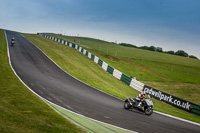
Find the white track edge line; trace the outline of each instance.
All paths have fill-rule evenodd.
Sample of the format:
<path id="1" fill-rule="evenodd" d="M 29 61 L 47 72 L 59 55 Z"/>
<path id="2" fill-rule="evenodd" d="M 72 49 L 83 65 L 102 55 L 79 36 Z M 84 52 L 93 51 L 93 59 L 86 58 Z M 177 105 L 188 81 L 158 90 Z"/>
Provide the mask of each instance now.
<path id="1" fill-rule="evenodd" d="M 9 49 L 7 38 L 6 32 L 4 31 L 6 37 L 7 45 L 7 50 L 9 59 L 9 63 L 14 73 L 19 80 L 33 93 L 40 98 L 45 101 L 55 105 L 56 106 L 70 112 L 75 114 L 89 119 L 97 122 L 111 126 L 116 128 L 130 132 L 137 133 L 137 132 L 126 129 L 113 125 L 99 121 L 85 116 L 72 111 L 62 107 L 54 103 L 53 103 L 50 101 L 42 97 L 35 92 L 26 85 L 17 74 L 13 68 L 11 64 Z M 33 44 L 33 43 L 26 38 L 22 35 L 23 37 Z M 45 53 L 45 55 L 50 59 L 50 57 L 48 57 Z M 34 45 L 40 50 L 35 44 Z M 60 68 L 55 62 L 54 63 Z M 42 52 L 44 53 L 43 50 Z"/>
<path id="2" fill-rule="evenodd" d="M 192 121 L 181 118 L 167 114 L 157 111 L 154 110 L 154 112 L 168 117 L 178 120 L 189 123 L 195 125 L 200 126 L 200 124 Z M 197 115 L 197 117 L 198 117 L 198 116 Z"/>

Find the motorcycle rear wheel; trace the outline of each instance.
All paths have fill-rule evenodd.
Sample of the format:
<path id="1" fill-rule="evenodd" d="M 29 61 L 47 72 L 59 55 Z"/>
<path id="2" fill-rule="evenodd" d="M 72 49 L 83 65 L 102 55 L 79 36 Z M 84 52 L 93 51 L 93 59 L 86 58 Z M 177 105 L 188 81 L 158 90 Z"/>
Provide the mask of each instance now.
<path id="1" fill-rule="evenodd" d="M 125 101 L 124 106 L 124 108 L 128 110 L 129 108 L 130 110 L 130 103 L 127 101 Z"/>

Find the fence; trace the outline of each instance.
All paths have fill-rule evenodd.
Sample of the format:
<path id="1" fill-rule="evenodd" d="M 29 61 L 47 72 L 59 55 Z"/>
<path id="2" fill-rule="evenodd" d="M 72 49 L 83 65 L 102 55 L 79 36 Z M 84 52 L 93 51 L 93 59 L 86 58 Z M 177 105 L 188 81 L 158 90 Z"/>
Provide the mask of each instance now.
<path id="1" fill-rule="evenodd" d="M 195 103 L 189 102 L 185 100 L 181 99 L 166 93 L 155 89 L 151 87 L 147 86 L 142 83 L 138 81 L 134 78 L 132 78 L 124 74 L 118 70 L 112 67 L 98 57 L 89 52 L 78 45 L 76 44 L 71 43 L 61 39 L 49 36 L 44 34 L 38 33 L 38 35 L 58 42 L 68 46 L 74 48 L 92 60 L 97 64 L 104 70 L 119 80 L 123 82 L 129 86 L 140 92 L 144 90 L 145 92 L 153 97 L 158 100 L 162 101 L 175 107 L 186 111 L 196 115 L 200 116 L 200 105 Z"/>

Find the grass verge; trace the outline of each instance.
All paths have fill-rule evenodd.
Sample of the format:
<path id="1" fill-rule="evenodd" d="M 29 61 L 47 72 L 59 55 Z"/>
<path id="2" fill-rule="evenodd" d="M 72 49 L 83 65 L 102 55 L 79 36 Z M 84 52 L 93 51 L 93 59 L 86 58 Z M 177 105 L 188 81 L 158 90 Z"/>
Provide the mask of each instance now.
<path id="1" fill-rule="evenodd" d="M 45 101 L 48 105 L 58 113 L 68 120 L 82 129 L 88 133 L 95 133 L 93 132 L 98 133 L 98 132 L 105 133 L 130 133 L 130 131 L 125 130 L 111 126 L 111 125 L 106 124 L 96 121 L 90 119 L 85 117 L 68 111 L 53 104 L 47 101 Z"/>
<path id="2" fill-rule="evenodd" d="M 27 89 L 18 79 L 14 74 L 10 67 L 7 54 L 7 46 L 4 31 L 0 29 L 0 108 L 1 112 L 0 115 L 0 132 L 6 133 L 27 132 L 25 133 L 46 132 L 46 133 L 53 132 L 57 133 L 66 132 L 75 133 L 80 132 L 84 132 L 65 119 L 54 111 L 40 99 Z"/>
<path id="3" fill-rule="evenodd" d="M 119 81 L 104 71 L 97 65 L 88 58 L 75 50 L 75 49 L 65 46 L 61 44 L 37 35 L 25 34 L 23 35 L 26 37 L 40 48 L 51 58 L 60 66 L 65 70 L 74 76 L 90 85 L 95 87 L 103 91 L 120 98 L 123 99 L 130 96 L 135 97 L 138 93 L 138 92 Z M 200 121 L 199 117 L 184 111 L 180 110 L 162 102 L 155 100 L 154 99 L 155 106 L 155 110 L 172 115 L 189 120 L 200 123 Z"/>

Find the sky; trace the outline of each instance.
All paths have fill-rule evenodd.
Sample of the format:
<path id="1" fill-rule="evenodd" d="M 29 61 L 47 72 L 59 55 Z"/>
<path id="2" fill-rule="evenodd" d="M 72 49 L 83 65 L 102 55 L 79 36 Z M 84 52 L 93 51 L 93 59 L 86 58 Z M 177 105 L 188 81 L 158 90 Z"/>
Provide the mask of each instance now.
<path id="1" fill-rule="evenodd" d="M 200 0 L 0 0 L 0 28 L 12 30 L 27 33 L 50 32 L 73 36 L 79 36 L 95 38 L 107 41 L 121 43 L 129 43 L 138 46 L 151 46 L 162 47 L 164 51 L 173 50 L 171 51 L 183 50 L 190 55 L 194 55 L 200 59 Z"/>

